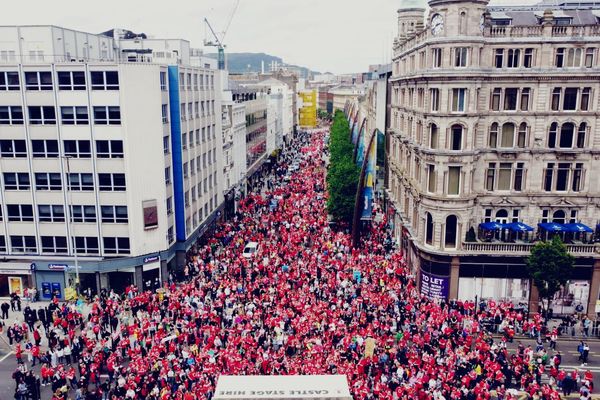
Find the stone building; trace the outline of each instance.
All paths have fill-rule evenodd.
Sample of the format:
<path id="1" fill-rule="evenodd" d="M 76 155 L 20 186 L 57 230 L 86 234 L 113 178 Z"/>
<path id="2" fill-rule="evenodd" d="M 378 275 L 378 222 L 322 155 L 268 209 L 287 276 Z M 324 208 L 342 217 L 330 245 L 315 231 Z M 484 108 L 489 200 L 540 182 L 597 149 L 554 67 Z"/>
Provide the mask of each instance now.
<path id="1" fill-rule="evenodd" d="M 435 295 L 452 298 L 507 298 L 537 307 L 537 292 L 525 275 L 525 259 L 535 241 L 561 235 L 576 258 L 576 269 L 571 281 L 553 302 L 554 313 L 570 313 L 579 302 L 593 315 L 600 288 L 600 254 L 594 241 L 600 213 L 600 177 L 593 172 L 600 170 L 600 129 L 597 111 L 600 93 L 599 69 L 600 7 L 578 7 L 567 2 L 548 10 L 544 5 L 521 7 L 490 7 L 485 0 L 430 0 L 429 7 L 414 1 L 405 2 L 398 12 L 398 37 L 394 40 L 391 85 L 391 106 L 387 148 L 388 164 L 386 181 L 395 233 L 421 282 L 439 280 L 435 288 L 425 285 Z"/>

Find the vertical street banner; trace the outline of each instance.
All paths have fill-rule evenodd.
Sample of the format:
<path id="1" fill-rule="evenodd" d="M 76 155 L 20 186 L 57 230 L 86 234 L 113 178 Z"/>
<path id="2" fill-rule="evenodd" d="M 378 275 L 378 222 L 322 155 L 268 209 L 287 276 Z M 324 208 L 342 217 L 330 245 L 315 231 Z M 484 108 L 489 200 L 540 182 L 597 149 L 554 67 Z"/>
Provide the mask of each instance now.
<path id="1" fill-rule="evenodd" d="M 358 166 L 361 167 L 364 160 L 366 149 L 365 148 L 367 139 L 366 136 L 366 132 L 365 132 L 367 124 L 362 124 L 361 128 L 363 129 L 358 133 L 358 147 L 357 151 L 356 160 Z"/>
<path id="2" fill-rule="evenodd" d="M 357 113 L 354 119 L 354 121 L 352 125 L 352 143 L 355 144 L 357 143 L 359 132 L 360 127 L 359 125 L 358 110 Z"/>
<path id="3" fill-rule="evenodd" d="M 420 290 L 421 294 L 431 299 L 441 299 L 448 300 L 450 279 L 449 277 L 435 275 L 421 270 L 420 283 Z"/>
<path id="4" fill-rule="evenodd" d="M 363 193 L 364 204 L 361 220 L 371 220 L 372 218 L 375 183 L 376 164 L 377 154 L 377 141 L 372 139 L 370 148 L 368 149 L 366 169 L 365 172 L 365 178 Z M 357 160 L 361 153 L 359 148 Z M 362 134 L 363 138 L 366 135 Z"/>

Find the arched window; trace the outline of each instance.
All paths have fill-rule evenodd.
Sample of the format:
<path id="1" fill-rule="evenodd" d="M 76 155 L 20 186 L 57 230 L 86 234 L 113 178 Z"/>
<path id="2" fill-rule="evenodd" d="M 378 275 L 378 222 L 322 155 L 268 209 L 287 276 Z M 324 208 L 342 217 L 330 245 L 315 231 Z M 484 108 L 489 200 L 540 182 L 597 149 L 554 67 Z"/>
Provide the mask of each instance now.
<path id="1" fill-rule="evenodd" d="M 501 209 L 496 212 L 496 222 L 502 224 L 507 224 L 508 222 L 508 211 L 504 209 Z"/>
<path id="2" fill-rule="evenodd" d="M 425 228 L 426 234 L 426 244 L 431 245 L 433 244 L 433 237 L 434 227 L 432 215 L 430 213 L 426 213 L 426 230 Z"/>
<path id="3" fill-rule="evenodd" d="M 445 227 L 445 231 L 444 246 L 447 248 L 456 248 L 457 234 L 458 221 L 456 215 L 449 215 L 446 219 Z"/>
<path id="4" fill-rule="evenodd" d="M 548 137 L 548 148 L 555 148 L 556 146 L 557 135 L 558 127 L 558 123 L 555 122 L 551 124 Z"/>
<path id="5" fill-rule="evenodd" d="M 430 148 L 433 149 L 437 149 L 438 147 L 439 134 L 439 129 L 437 125 L 433 123 L 430 126 Z"/>
<path id="6" fill-rule="evenodd" d="M 453 150 L 461 150 L 462 148 L 463 132 L 463 126 L 458 124 L 456 124 L 451 127 L 450 138 L 450 149 Z"/>
<path id="7" fill-rule="evenodd" d="M 498 123 L 493 123 L 490 128 L 489 137 L 489 147 L 492 148 L 497 148 L 498 132 L 499 127 Z"/>
<path id="8" fill-rule="evenodd" d="M 528 128 L 527 123 L 524 122 L 520 124 L 518 133 L 517 146 L 520 148 L 524 148 L 526 147 L 527 139 Z"/>
<path id="9" fill-rule="evenodd" d="M 585 147 L 587 128 L 587 124 L 583 121 L 579 126 L 577 138 L 577 148 L 581 148 Z"/>
<path id="10" fill-rule="evenodd" d="M 502 127 L 501 147 L 506 148 L 511 148 L 514 146 L 514 142 L 515 126 L 513 123 L 505 123 Z"/>
<path id="11" fill-rule="evenodd" d="M 566 215 L 564 211 L 562 210 L 558 210 L 553 213 L 553 218 L 552 222 L 554 222 L 560 224 L 564 224 L 566 219 Z"/>
<path id="12" fill-rule="evenodd" d="M 574 123 L 566 123 L 561 126 L 559 146 L 561 148 L 573 148 L 573 142 L 575 127 Z"/>

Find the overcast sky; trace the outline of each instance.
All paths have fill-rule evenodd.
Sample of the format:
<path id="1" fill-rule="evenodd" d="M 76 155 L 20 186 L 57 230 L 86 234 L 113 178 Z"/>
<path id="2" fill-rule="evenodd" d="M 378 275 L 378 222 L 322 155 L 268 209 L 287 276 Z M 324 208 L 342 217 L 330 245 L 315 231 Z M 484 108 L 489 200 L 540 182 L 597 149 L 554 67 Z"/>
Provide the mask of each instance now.
<path id="1" fill-rule="evenodd" d="M 263 52 L 283 58 L 286 63 L 302 65 L 323 72 L 346 73 L 366 70 L 368 65 L 389 61 L 393 37 L 396 33 L 396 12 L 401 0 L 240 0 L 238 8 L 225 39 L 228 52 Z M 193 47 L 201 47 L 206 34 L 203 20 L 206 16 L 218 33 L 224 30 L 236 0 L 170 0 L 166 1 L 138 0 L 43 0 L 7 1 L 0 16 L 0 25 L 52 24 L 90 32 L 97 33 L 117 27 L 145 33 L 153 37 L 183 38 L 191 41 Z M 509 2 L 530 3 L 536 0 L 495 0 L 496 4 Z"/>

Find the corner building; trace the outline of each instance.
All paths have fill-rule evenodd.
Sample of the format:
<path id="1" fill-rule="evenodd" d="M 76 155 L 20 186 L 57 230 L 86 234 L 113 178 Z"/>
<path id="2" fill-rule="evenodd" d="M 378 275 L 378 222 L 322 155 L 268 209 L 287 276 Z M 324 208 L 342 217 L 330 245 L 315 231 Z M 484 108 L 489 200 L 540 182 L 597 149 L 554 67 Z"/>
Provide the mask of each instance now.
<path id="1" fill-rule="evenodd" d="M 51 291 L 75 284 L 75 265 L 79 265 L 82 289 L 115 288 L 118 292 L 131 283 L 143 287 L 159 278 L 166 281 L 169 271 L 177 273 L 185 263 L 185 253 L 216 218 L 223 203 L 223 192 L 218 171 L 223 169 L 219 85 L 215 63 L 204 59 L 183 40 L 150 39 L 127 31 L 112 31 L 98 35 L 52 26 L 2 26 L 0 30 L 0 195 L 0 297 L 35 285 L 44 300 L 50 297 Z"/>
<path id="2" fill-rule="evenodd" d="M 525 261 L 535 239 L 543 239 L 555 234 L 563 235 L 572 254 L 576 256 L 576 269 L 569 284 L 551 305 L 555 314 L 570 313 L 579 302 L 593 316 L 600 289 L 600 265 L 598 245 L 594 243 L 595 233 L 548 232 L 538 224 L 554 222 L 559 225 L 575 224 L 585 230 L 595 231 L 600 215 L 600 151 L 600 128 L 598 124 L 599 81 L 600 11 L 564 3 L 552 11 L 543 6 L 517 7 L 489 7 L 486 1 L 432 0 L 425 20 L 425 5 L 406 1 L 398 12 L 398 37 L 394 40 L 391 85 L 391 105 L 387 144 L 387 193 L 391 204 L 395 233 L 420 281 L 440 278 L 442 297 L 470 300 L 486 298 L 507 299 L 529 305 L 531 311 L 537 311 L 538 295 L 526 276 Z M 483 231 L 481 223 L 509 224 L 520 223 L 529 225 L 531 232 L 506 229 Z"/>

